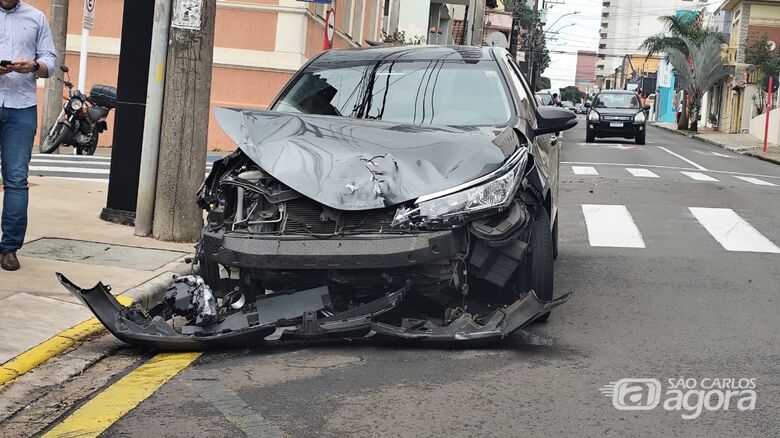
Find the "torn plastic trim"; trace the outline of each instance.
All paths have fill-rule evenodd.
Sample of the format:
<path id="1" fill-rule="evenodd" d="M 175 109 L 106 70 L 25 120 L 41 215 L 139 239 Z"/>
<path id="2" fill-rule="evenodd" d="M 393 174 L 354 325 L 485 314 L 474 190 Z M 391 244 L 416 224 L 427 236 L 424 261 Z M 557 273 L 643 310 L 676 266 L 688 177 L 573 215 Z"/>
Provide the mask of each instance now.
<path id="1" fill-rule="evenodd" d="M 80 299 L 115 337 L 128 344 L 162 350 L 200 350 L 218 348 L 239 348 L 275 340 L 319 338 L 323 337 L 354 338 L 362 337 L 375 339 L 392 338 L 416 342 L 442 344 L 447 343 L 476 343 L 499 340 L 526 326 L 555 307 L 568 301 L 570 293 L 550 301 L 542 301 L 533 290 L 510 305 L 496 310 L 482 319 L 466 312 L 444 327 L 429 320 L 409 327 L 399 327 L 373 319 L 397 307 L 411 287 L 410 281 L 400 289 L 381 298 L 350 310 L 324 318 L 318 318 L 315 309 L 303 312 L 301 324 L 295 325 L 285 325 L 283 321 L 268 322 L 223 333 L 200 334 L 194 333 L 189 335 L 179 333 L 160 316 L 149 316 L 137 309 L 123 307 L 110 292 L 110 287 L 100 283 L 88 290 L 78 287 L 58 272 L 57 277 L 64 287 Z M 318 292 L 319 287 L 285 296 L 290 300 L 298 300 L 297 294 Z"/>

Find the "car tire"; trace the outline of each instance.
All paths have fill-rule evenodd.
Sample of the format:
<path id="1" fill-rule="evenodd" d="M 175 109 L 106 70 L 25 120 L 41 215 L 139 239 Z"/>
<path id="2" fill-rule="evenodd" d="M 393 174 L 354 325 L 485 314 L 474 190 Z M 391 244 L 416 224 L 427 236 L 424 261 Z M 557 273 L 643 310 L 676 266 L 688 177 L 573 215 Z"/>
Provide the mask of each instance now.
<path id="1" fill-rule="evenodd" d="M 595 141 L 595 136 L 590 132 L 586 132 L 586 143 L 591 143 Z"/>
<path id="2" fill-rule="evenodd" d="M 644 145 L 646 142 L 646 133 L 644 132 L 640 133 L 642 134 L 637 134 L 635 138 L 636 143 L 640 145 Z"/>
<path id="3" fill-rule="evenodd" d="M 538 298 L 545 301 L 553 300 L 554 272 L 554 266 L 553 262 L 555 253 L 553 236 L 550 226 L 550 218 L 545 208 L 539 208 L 535 214 L 528 245 L 528 251 L 524 262 L 518 270 L 520 288 L 518 298 L 533 289 Z M 549 318 L 550 312 L 538 317 L 537 322 L 544 322 Z"/>

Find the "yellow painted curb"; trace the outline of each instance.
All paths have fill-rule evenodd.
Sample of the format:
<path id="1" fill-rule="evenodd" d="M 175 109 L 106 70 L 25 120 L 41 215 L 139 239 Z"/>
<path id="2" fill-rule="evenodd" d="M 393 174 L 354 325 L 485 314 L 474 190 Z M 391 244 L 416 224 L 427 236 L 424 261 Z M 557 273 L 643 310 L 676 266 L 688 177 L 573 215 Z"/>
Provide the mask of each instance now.
<path id="1" fill-rule="evenodd" d="M 187 367 L 202 354 L 200 353 L 162 353 L 155 356 L 98 394 L 49 431 L 42 437 L 97 437 L 118 420 L 145 400 L 170 379 Z"/>
<path id="2" fill-rule="evenodd" d="M 89 337 L 105 330 L 103 325 L 96 318 L 92 318 L 62 332 L 0 365 L 0 387 L 31 370 Z M 133 303 L 132 297 L 119 295 L 117 299 L 122 305 L 129 306 Z"/>

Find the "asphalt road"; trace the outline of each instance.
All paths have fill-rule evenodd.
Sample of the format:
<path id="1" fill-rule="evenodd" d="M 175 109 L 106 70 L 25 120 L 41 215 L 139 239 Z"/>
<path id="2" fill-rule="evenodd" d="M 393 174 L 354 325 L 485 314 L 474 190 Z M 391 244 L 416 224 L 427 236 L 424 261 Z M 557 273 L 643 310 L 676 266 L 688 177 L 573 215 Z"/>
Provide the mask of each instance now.
<path id="1" fill-rule="evenodd" d="M 585 145 L 583 123 L 565 135 L 562 155 L 560 197 L 560 255 L 555 265 L 557 293 L 575 292 L 570 302 L 556 310 L 548 322 L 533 326 L 531 331 L 550 338 L 552 346 L 532 346 L 516 338 L 493 348 L 470 350 L 444 350 L 339 343 L 205 354 L 104 432 L 103 436 L 302 436 L 306 437 L 425 436 L 772 436 L 780 432 L 780 273 L 778 269 L 780 237 L 780 167 L 654 128 L 649 130 L 647 146 L 614 140 Z M 666 410 L 668 379 L 692 379 L 712 387 L 712 379 L 753 379 L 756 401 L 754 410 L 740 410 L 735 402 L 748 393 L 732 397 L 729 409 L 704 410 L 694 419 L 681 418 L 696 412 L 697 393 L 690 394 L 681 410 Z M 652 410 L 618 410 L 599 388 L 623 378 L 652 378 L 661 381 L 660 404 Z M 646 388 L 642 399 L 620 396 L 626 405 L 639 405 L 654 396 Z M 708 403 L 716 407 L 720 394 L 714 394 Z"/>

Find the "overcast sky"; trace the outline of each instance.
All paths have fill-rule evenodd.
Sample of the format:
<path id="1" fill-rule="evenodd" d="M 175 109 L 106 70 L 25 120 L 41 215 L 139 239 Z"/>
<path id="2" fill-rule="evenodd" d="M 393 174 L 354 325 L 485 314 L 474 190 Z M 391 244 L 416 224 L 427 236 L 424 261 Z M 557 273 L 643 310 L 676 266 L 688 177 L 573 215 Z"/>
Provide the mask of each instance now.
<path id="1" fill-rule="evenodd" d="M 550 78 L 553 90 L 570 85 L 574 85 L 574 79 L 576 67 L 576 51 L 581 50 L 589 50 L 596 51 L 598 47 L 600 22 L 601 18 L 602 0 L 565 0 L 565 4 L 556 4 L 546 3 L 549 8 L 547 22 L 547 47 L 550 52 L 551 64 L 542 75 Z M 572 12 L 580 12 L 574 15 L 564 15 Z M 557 2 L 562 0 L 552 0 Z"/>

